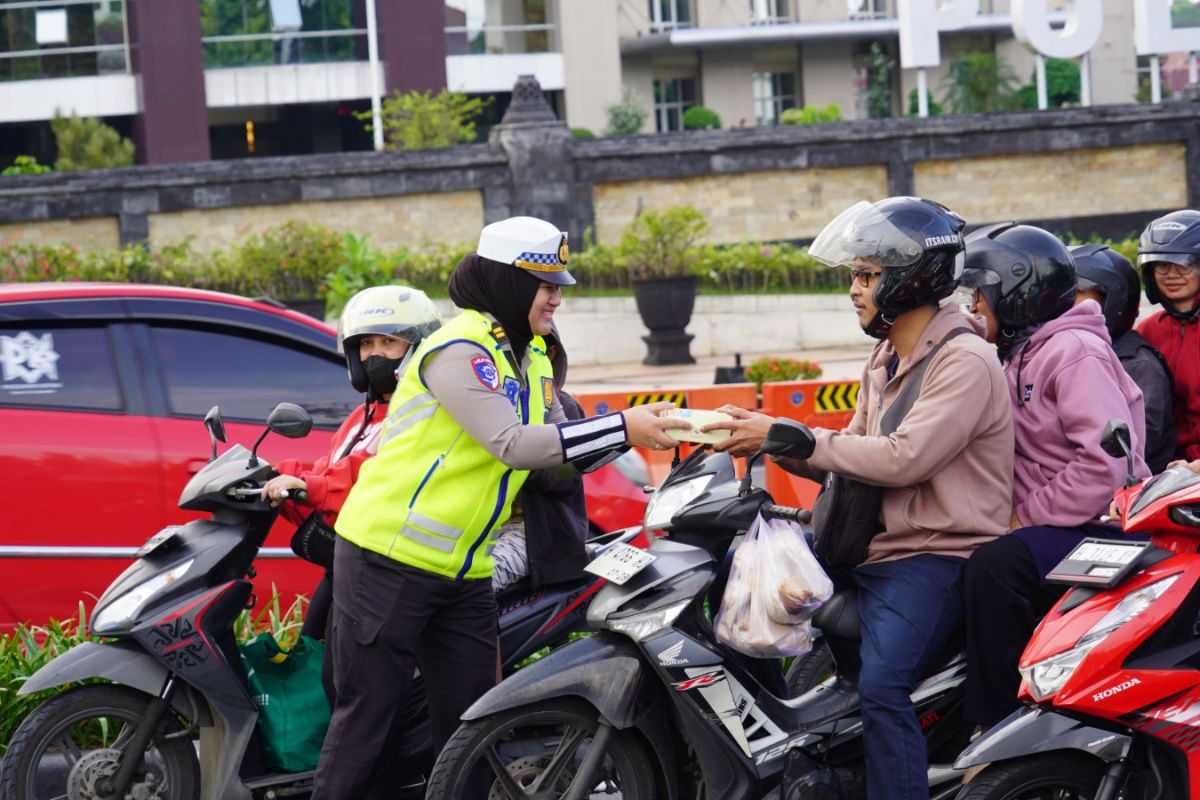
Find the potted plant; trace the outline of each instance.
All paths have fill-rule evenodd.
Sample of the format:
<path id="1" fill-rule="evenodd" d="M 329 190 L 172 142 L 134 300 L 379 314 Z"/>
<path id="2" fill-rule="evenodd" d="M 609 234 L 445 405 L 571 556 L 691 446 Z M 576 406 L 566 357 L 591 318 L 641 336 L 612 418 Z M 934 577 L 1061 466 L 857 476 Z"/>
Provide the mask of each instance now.
<path id="1" fill-rule="evenodd" d="M 707 228 L 705 218 L 691 206 L 677 206 L 660 211 L 646 211 L 635 218 L 625 229 L 618 245 L 619 256 L 629 271 L 639 314 L 650 334 L 644 337 L 648 351 L 643 363 L 649 365 L 690 364 L 695 362 L 688 349 L 693 336 L 684 332 L 693 311 L 698 279 L 692 270 L 700 251 L 694 244 Z"/>
<path id="2" fill-rule="evenodd" d="M 823 369 L 819 363 L 809 360 L 797 360 L 785 357 L 764 356 L 752 362 L 744 371 L 745 379 L 756 384 L 757 389 L 760 393 L 764 382 L 803 380 L 814 380 L 821 377 Z"/>

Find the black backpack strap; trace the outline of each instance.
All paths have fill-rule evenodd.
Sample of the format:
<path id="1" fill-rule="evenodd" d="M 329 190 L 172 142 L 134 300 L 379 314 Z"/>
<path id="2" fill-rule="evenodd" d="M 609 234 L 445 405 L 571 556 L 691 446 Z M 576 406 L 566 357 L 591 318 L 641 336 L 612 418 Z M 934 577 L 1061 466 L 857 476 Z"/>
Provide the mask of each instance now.
<path id="1" fill-rule="evenodd" d="M 965 334 L 978 335 L 969 328 L 959 327 L 950 332 L 929 351 L 908 375 L 895 400 L 885 412 L 881 421 L 880 434 L 886 436 L 893 434 L 919 397 L 926 370 L 942 347 L 952 339 Z"/>

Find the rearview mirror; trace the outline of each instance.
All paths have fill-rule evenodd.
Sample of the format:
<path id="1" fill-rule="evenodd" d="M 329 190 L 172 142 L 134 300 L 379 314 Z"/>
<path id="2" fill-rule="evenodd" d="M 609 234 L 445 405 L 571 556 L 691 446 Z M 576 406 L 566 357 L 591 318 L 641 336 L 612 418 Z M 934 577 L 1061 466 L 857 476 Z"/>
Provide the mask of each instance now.
<path id="1" fill-rule="evenodd" d="M 277 405 L 267 418 L 267 426 L 269 430 L 287 438 L 303 438 L 312 430 L 313 422 L 311 415 L 302 407 L 293 403 L 284 402 Z"/>
<path id="2" fill-rule="evenodd" d="M 203 422 L 210 435 L 211 449 L 210 461 L 216 459 L 217 455 L 217 442 L 226 442 L 226 436 L 221 415 L 220 416 L 219 406 L 213 406 L 207 413 L 204 418 Z"/>
<path id="3" fill-rule="evenodd" d="M 804 460 L 811 457 L 815 448 L 815 438 L 811 430 L 805 425 L 790 419 L 779 418 L 771 426 L 761 447 L 761 451 L 768 454 Z"/>
<path id="4" fill-rule="evenodd" d="M 1102 435 L 1101 442 L 1102 449 L 1110 456 L 1114 458 L 1121 458 L 1127 456 L 1131 449 L 1129 428 L 1123 420 L 1113 419 L 1107 425 Z"/>

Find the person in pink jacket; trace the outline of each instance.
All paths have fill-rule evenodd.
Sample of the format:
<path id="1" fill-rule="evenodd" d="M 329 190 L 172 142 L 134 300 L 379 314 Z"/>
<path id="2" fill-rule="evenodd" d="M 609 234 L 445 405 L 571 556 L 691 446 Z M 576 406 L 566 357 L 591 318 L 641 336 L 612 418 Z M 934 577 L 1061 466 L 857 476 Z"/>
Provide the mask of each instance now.
<path id="1" fill-rule="evenodd" d="M 967 237 L 963 286 L 975 289 L 973 310 L 986 320 L 989 340 L 995 342 L 1004 368 L 1012 404 L 1015 437 L 1014 486 L 1009 534 L 979 548 L 969 560 L 964 579 L 968 643 L 968 674 L 964 716 L 987 729 L 1017 708 L 1018 659 L 1037 622 L 1064 591 L 1043 582 L 1046 573 L 1087 536 L 1120 537 L 1120 528 L 1098 522 L 1126 476 L 1126 461 L 1105 455 L 1099 443 L 1107 422 L 1117 418 L 1130 426 L 1137 475 L 1150 475 L 1141 456 L 1146 433 L 1142 394 L 1112 349 L 1100 305 L 1091 299 L 1075 305 L 1077 277 L 1071 254 L 1063 243 L 1043 229 L 1011 222 L 985 227 Z"/>
<path id="2" fill-rule="evenodd" d="M 1012 416 L 1000 364 L 972 320 L 954 304 L 941 304 L 956 288 L 963 249 L 963 219 L 941 205 L 909 196 L 854 205 L 828 225 L 810 248 L 810 255 L 826 264 L 851 267 L 850 299 L 864 333 L 880 340 L 865 366 L 856 413 L 846 430 L 812 429 L 817 445 L 808 461 L 779 460 L 784 469 L 819 480 L 827 472 L 882 488 L 880 520 L 862 563 L 834 577 L 840 586 L 857 588 L 861 632 L 859 694 L 861 701 L 868 799 L 876 800 L 928 800 L 927 753 L 911 694 L 933 659 L 950 641 L 962 622 L 962 571 L 971 551 L 1005 533 L 1012 488 Z M 705 427 L 732 429 L 732 435 L 714 448 L 745 456 L 759 449 L 773 418 L 726 405 L 735 421 Z M 882 431 L 882 422 L 902 396 L 916 389 L 915 402 L 892 431 Z"/>

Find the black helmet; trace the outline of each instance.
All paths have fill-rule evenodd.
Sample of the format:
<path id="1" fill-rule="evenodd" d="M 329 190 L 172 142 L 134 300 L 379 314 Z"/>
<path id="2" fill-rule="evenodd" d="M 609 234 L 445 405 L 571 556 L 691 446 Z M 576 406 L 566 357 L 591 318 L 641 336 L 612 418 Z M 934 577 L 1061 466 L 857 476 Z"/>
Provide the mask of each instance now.
<path id="1" fill-rule="evenodd" d="M 937 202 L 899 195 L 874 203 L 860 202 L 843 212 L 826 226 L 810 247 L 809 255 L 830 266 L 853 265 L 855 259 L 868 258 L 878 263 L 883 273 L 873 292 L 872 301 L 879 311 L 863 331 L 876 338 L 883 338 L 899 315 L 926 305 L 935 305 L 955 290 L 962 266 L 964 219 Z"/>
<path id="2" fill-rule="evenodd" d="M 1158 289 L 1153 270 L 1154 262 L 1166 262 L 1195 267 L 1200 267 L 1200 211 L 1185 209 L 1170 213 L 1151 222 L 1141 234 L 1138 250 L 1138 265 L 1141 271 L 1146 294 L 1150 302 L 1162 305 L 1167 312 L 1173 316 L 1190 321 L 1200 312 L 1200 306 L 1189 312 L 1178 311 L 1173 304 L 1165 302 Z"/>
<path id="3" fill-rule="evenodd" d="M 1103 244 L 1086 244 L 1069 248 L 1075 264 L 1077 276 L 1077 286 L 1079 290 L 1096 290 L 1102 297 L 1102 308 L 1109 334 L 1113 341 L 1131 329 L 1136 319 L 1140 303 L 1141 289 L 1137 271 L 1128 259 L 1118 252 Z"/>
<path id="4" fill-rule="evenodd" d="M 965 267 L 961 282 L 964 287 L 980 289 L 987 298 L 1000 327 L 998 345 L 1003 355 L 1020 330 L 1058 317 L 1073 306 L 1076 290 L 1076 272 L 1070 252 L 1058 238 L 1043 229 L 1014 222 L 1007 222 L 987 226 L 971 233 L 966 240 Z"/>

